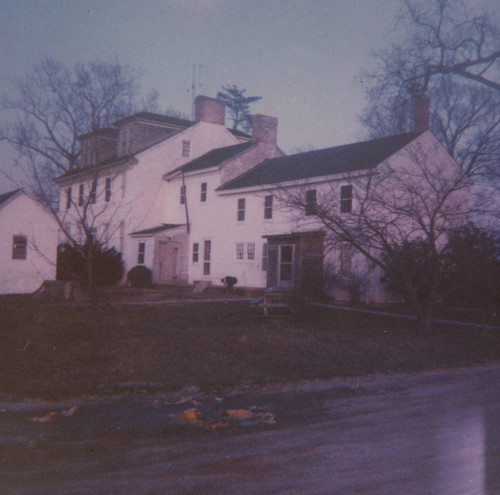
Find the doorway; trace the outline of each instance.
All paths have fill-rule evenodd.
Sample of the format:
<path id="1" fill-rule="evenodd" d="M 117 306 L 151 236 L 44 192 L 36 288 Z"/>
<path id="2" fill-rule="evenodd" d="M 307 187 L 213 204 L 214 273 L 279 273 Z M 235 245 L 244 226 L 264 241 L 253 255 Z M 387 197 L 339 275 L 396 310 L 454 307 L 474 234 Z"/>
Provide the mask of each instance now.
<path id="1" fill-rule="evenodd" d="M 158 243 L 159 255 L 159 282 L 166 283 L 172 283 L 177 280 L 178 272 L 178 264 L 179 248 L 175 243 L 161 241 Z"/>

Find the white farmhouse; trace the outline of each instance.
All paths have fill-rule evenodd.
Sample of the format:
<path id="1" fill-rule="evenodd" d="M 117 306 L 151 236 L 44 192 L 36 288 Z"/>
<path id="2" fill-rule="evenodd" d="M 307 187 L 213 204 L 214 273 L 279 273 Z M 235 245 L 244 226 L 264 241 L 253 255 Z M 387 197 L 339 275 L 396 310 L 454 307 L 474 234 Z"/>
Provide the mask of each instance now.
<path id="1" fill-rule="evenodd" d="M 55 280 L 58 232 L 59 228 L 58 224 L 51 214 L 39 203 L 21 189 L 19 189 L 0 195 L 0 294 L 31 293 L 38 289 L 45 280 Z"/>
<path id="2" fill-rule="evenodd" d="M 326 273 L 346 277 L 351 273 L 364 273 L 364 298 L 369 302 L 382 302 L 390 298 L 380 281 L 381 275 L 363 256 L 355 255 L 348 246 L 329 246 L 328 231 L 314 213 L 321 199 L 328 195 L 335 214 L 355 219 L 360 207 L 360 194 L 369 181 L 378 180 L 380 196 L 399 194 L 402 200 L 408 200 L 408 188 L 398 190 L 397 183 L 430 193 L 429 177 L 447 177 L 453 182 L 459 172 L 457 165 L 428 130 L 428 108 L 418 108 L 415 132 L 285 157 L 277 144 L 277 118 L 261 115 L 253 116 L 252 136 L 227 129 L 224 124 L 225 105 L 221 100 L 201 96 L 196 99 L 196 117 L 194 122 L 146 113 L 141 113 L 118 122 L 114 128 L 102 130 L 82 137 L 82 167 L 57 179 L 61 190 L 61 209 L 68 234 L 82 237 L 89 234 L 123 252 L 126 271 L 136 265 L 144 265 L 152 271 L 154 282 L 187 284 L 203 280 L 218 285 L 225 276 L 237 277 L 239 287 L 262 288 L 272 286 L 298 289 L 304 294 L 315 294 Z M 467 213 L 468 199 L 457 192 L 450 201 L 460 223 Z M 394 222 L 395 232 L 411 231 L 416 239 L 420 229 L 407 220 Z M 304 199 L 300 207 L 292 207 L 286 199 L 291 190 Z M 348 289 L 337 286 L 329 292 L 339 299 L 349 298 Z"/>

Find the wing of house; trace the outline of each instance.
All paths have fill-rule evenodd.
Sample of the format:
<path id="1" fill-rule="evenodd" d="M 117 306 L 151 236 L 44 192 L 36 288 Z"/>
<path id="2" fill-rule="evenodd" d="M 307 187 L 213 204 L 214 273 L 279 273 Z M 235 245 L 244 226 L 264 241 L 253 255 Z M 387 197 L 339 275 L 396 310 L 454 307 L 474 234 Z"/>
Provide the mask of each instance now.
<path id="1" fill-rule="evenodd" d="M 221 246 L 224 269 L 219 268 L 217 275 L 235 275 L 242 284 L 295 288 L 306 294 L 315 295 L 322 287 L 326 271 L 330 277 L 330 281 L 345 286 L 329 292 L 338 299 L 351 298 L 349 283 L 363 281 L 364 298 L 370 302 L 385 302 L 391 298 L 380 281 L 382 274 L 347 244 L 332 246 L 329 237 L 331 233 L 316 215 L 319 207 L 326 208 L 328 214 L 351 219 L 353 224 L 369 183 L 371 188 L 377 183 L 377 196 L 370 195 L 373 218 L 387 215 L 388 208 L 383 206 L 383 196 L 400 195 L 400 204 L 411 202 L 416 209 L 430 207 L 430 195 L 442 188 L 447 180 L 451 185 L 462 176 L 459 167 L 427 129 L 414 132 L 266 160 L 247 172 L 221 185 L 217 190 L 221 203 L 218 209 L 218 217 L 225 226 L 224 237 L 229 247 Z M 463 222 L 467 217 L 470 199 L 466 190 L 458 190 L 447 197 L 446 216 L 421 214 L 418 219 L 413 220 L 411 215 L 403 215 L 388 222 L 394 230 L 392 242 L 397 243 L 412 236 L 416 239 L 427 226 L 419 222 Z M 409 198 L 412 191 L 421 193 Z"/>
<path id="2" fill-rule="evenodd" d="M 55 280 L 58 233 L 58 224 L 51 214 L 29 195 L 21 189 L 17 189 L 4 194 L 0 195 L 0 266 L 0 293 L 4 294 L 21 293 L 31 293 L 38 289 L 45 280 Z"/>

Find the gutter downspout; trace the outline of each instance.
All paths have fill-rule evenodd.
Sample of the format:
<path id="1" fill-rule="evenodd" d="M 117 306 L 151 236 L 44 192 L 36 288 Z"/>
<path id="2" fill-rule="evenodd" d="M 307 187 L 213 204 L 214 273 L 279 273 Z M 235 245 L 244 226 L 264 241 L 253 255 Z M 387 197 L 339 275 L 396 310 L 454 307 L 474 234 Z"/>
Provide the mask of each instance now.
<path id="1" fill-rule="evenodd" d="M 187 195 L 187 191 L 185 183 L 184 175 L 183 171 L 181 171 L 182 185 L 184 193 L 184 200 L 185 212 L 187 229 L 187 233 L 190 233 L 190 228 L 189 215 L 188 208 Z"/>

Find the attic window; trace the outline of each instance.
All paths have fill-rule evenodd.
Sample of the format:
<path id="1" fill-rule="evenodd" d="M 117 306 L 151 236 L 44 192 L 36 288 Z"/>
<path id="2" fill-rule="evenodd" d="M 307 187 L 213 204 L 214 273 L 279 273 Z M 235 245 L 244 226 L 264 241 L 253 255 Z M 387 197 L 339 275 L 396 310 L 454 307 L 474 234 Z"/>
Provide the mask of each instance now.
<path id="1" fill-rule="evenodd" d="M 185 157 L 189 157 L 190 155 L 190 141 L 186 140 L 183 140 L 182 143 L 182 156 Z"/>
<path id="2" fill-rule="evenodd" d="M 13 242 L 12 259 L 25 260 L 27 257 L 27 237 L 20 235 L 14 235 L 13 238 Z"/>

